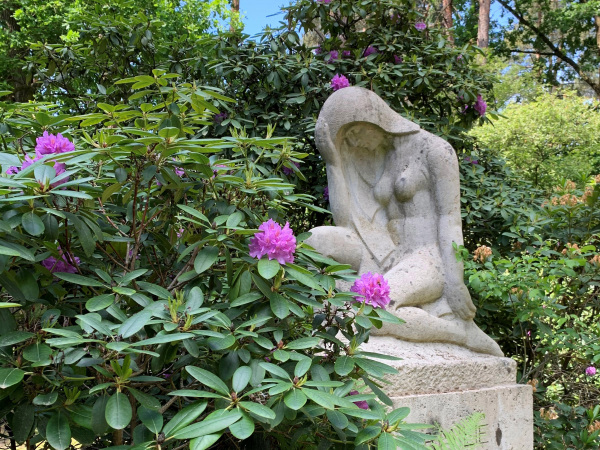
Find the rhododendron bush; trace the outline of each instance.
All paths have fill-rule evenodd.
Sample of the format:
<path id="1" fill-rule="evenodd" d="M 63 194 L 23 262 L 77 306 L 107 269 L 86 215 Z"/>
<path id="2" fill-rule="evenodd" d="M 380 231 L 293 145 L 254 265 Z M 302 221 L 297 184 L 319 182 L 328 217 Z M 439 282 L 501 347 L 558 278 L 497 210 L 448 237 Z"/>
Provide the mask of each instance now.
<path id="1" fill-rule="evenodd" d="M 273 445 L 319 448 L 347 443 L 364 449 L 373 444 L 421 446 L 424 437 L 402 422 L 409 410 L 384 408 L 392 403 L 380 389 L 382 376 L 394 370 L 359 350 L 371 327 L 398 320 L 383 307 L 383 278 L 369 289 L 377 294 L 377 303 L 358 301 L 354 292 L 338 292 L 334 285 L 339 278 L 352 282 L 357 277 L 348 267 L 320 255 L 302 242 L 309 235 L 286 224 L 286 212 L 292 205 L 309 207 L 313 199 L 297 192 L 280 175 L 290 157 L 301 160 L 304 155 L 290 152 L 287 138 L 247 137 L 242 133 L 222 138 L 209 137 L 224 116 L 221 110 L 230 100 L 217 91 L 174 81 L 177 76 L 160 71 L 119 82 L 132 87 L 128 103 L 98 105 L 97 111 L 81 116 L 56 113 L 53 105 L 0 103 L 0 287 L 0 414 L 13 440 L 28 447 L 69 448 L 72 438 L 84 448 L 102 448 L 175 449 L 234 448 L 242 441 L 257 448 Z"/>

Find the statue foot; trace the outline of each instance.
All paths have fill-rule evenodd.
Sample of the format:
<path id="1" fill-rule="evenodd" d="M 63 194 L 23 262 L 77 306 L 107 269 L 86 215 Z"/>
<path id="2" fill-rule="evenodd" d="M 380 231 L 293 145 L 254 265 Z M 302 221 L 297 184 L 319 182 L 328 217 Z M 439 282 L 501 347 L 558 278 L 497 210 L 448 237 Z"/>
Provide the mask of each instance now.
<path id="1" fill-rule="evenodd" d="M 468 348 L 477 352 L 490 354 L 494 356 L 503 357 L 504 355 L 498 344 L 490 337 L 486 334 L 471 320 L 471 321 L 466 322 L 466 337 L 467 337 L 465 345 Z"/>

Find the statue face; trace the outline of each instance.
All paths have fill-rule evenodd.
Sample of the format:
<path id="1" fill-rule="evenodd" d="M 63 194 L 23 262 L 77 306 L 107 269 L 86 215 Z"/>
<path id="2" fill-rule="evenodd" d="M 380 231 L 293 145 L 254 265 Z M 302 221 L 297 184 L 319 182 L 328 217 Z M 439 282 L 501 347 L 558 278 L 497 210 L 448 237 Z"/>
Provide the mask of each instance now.
<path id="1" fill-rule="evenodd" d="M 373 187 L 381 177 L 386 167 L 387 154 L 391 148 L 392 141 L 382 129 L 375 125 L 367 123 L 357 123 L 344 132 L 343 150 L 348 156 L 344 159 L 354 166 L 354 170 L 367 185 Z"/>

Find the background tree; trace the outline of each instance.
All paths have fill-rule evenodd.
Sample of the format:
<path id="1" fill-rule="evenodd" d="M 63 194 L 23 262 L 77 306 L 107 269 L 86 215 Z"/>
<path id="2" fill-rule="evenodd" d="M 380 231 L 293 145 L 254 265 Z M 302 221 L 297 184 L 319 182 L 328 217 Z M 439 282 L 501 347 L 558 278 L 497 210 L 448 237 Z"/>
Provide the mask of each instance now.
<path id="1" fill-rule="evenodd" d="M 511 103 L 502 111 L 507 118 L 500 119 L 492 125 L 486 125 L 472 130 L 470 134 L 475 137 L 482 147 L 489 149 L 497 155 L 505 157 L 512 168 L 536 185 L 548 189 L 556 185 L 561 178 L 578 179 L 581 173 L 585 175 L 600 173 L 600 142 L 597 137 L 600 126 L 600 112 L 593 107 L 598 103 L 588 103 L 571 91 L 565 91 L 557 94 L 540 91 L 536 98 L 524 103 Z"/>

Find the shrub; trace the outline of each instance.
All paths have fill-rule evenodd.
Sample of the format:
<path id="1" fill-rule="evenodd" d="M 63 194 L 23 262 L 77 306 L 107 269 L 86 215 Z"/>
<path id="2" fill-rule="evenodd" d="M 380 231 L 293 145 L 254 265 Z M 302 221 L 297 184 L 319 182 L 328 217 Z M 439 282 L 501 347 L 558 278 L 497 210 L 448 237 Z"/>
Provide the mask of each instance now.
<path id="1" fill-rule="evenodd" d="M 269 219 L 284 224 L 289 207 L 311 200 L 279 176 L 288 139 L 239 135 L 222 138 L 198 138 L 213 126 L 214 103 L 231 101 L 215 90 L 172 81 L 178 76 L 159 70 L 118 83 L 145 90 L 144 101 L 134 94 L 126 104 L 98 104 L 99 111 L 77 117 L 56 113 L 53 105 L 0 103 L 1 161 L 4 173 L 0 180 L 0 283 L 4 302 L 0 304 L 0 417 L 8 421 L 14 440 L 30 448 L 45 439 L 54 449 L 66 449 L 74 437 L 85 449 L 133 444 L 137 448 L 177 448 L 187 443 L 196 450 L 214 445 L 229 449 L 233 442 L 256 436 L 263 445 L 277 443 L 283 448 L 321 448 L 346 443 L 362 448 L 379 441 L 380 445 L 422 445 L 424 438 L 402 423 L 409 411 L 404 407 L 387 412 L 379 402 L 391 406 L 378 381 L 393 369 L 359 350 L 371 327 L 386 321 L 399 322 L 394 316 L 335 289 L 336 279 L 353 280 L 349 267 L 323 257 L 302 242 L 307 234 L 290 235 L 280 243 L 281 261 L 267 259 L 257 240 L 258 227 Z"/>

